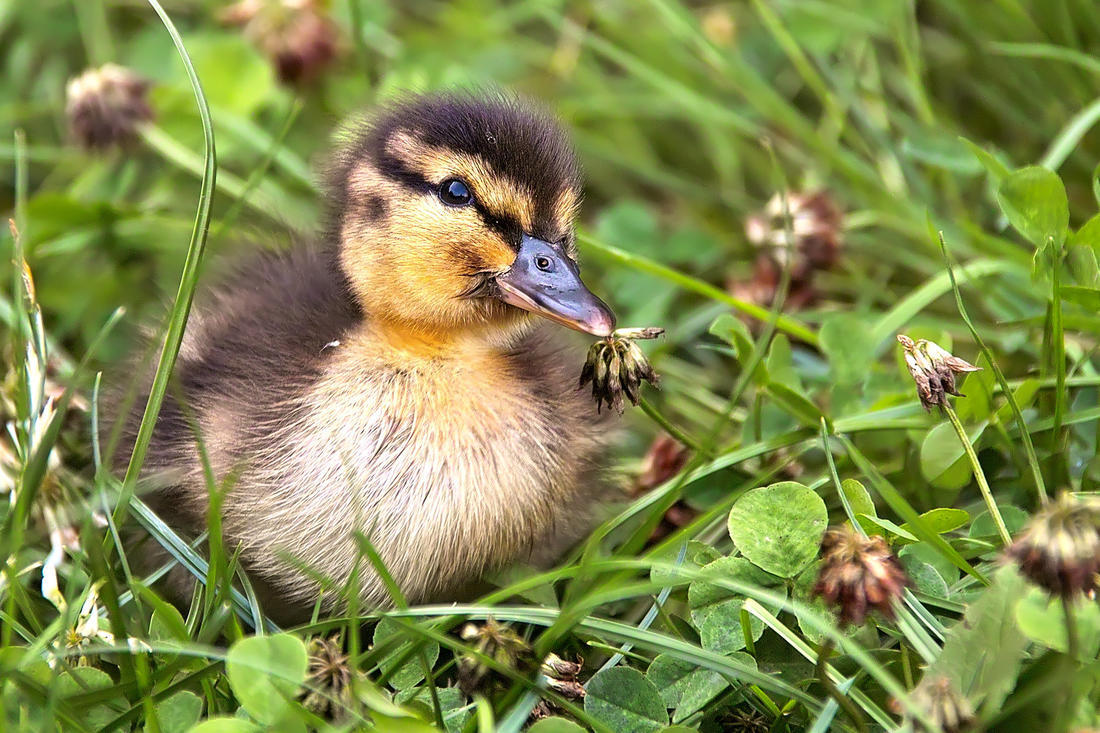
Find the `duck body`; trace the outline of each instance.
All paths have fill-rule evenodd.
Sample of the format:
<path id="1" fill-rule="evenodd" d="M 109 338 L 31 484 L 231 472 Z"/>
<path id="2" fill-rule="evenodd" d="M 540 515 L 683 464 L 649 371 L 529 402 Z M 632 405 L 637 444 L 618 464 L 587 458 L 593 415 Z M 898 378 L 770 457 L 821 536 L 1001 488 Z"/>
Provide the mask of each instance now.
<path id="1" fill-rule="evenodd" d="M 187 330 L 175 372 L 183 402 L 167 401 L 155 431 L 144 475 L 161 478 L 149 501 L 165 521 L 193 537 L 204 528 L 210 499 L 199 444 L 224 492 L 220 509 L 225 547 L 240 547 L 242 562 L 276 617 L 294 617 L 317 603 L 320 576 L 343 588 L 356 566 L 361 601 L 385 606 L 390 596 L 362 553 L 361 535 L 370 541 L 409 602 L 455 600 L 488 572 L 515 562 L 546 563 L 581 536 L 590 526 L 608 428 L 576 385 L 582 354 L 568 346 L 557 326 L 529 315 L 544 309 L 555 321 L 581 321 L 585 330 L 610 331 L 610 314 L 594 296 L 569 290 L 575 275 L 561 198 L 575 195 L 575 181 L 561 181 L 545 210 L 558 221 L 522 222 L 510 239 L 500 233 L 506 212 L 530 212 L 530 189 L 518 201 L 496 200 L 476 218 L 440 207 L 437 192 L 457 167 L 453 145 L 419 163 L 440 168 L 425 186 L 382 173 L 379 152 L 349 154 L 335 167 L 336 211 L 324 241 L 254 258 L 199 301 Z M 405 161 L 433 146 L 418 121 L 438 104 L 467 105 L 463 124 L 505 142 L 515 125 L 529 124 L 542 136 L 545 123 L 509 101 L 417 99 L 367 129 L 383 152 L 401 148 Z M 460 172 L 483 201 L 493 200 L 490 180 L 505 190 L 525 188 L 491 156 L 458 152 L 488 170 Z M 539 265 L 529 273 L 519 271 L 526 255 Z"/>

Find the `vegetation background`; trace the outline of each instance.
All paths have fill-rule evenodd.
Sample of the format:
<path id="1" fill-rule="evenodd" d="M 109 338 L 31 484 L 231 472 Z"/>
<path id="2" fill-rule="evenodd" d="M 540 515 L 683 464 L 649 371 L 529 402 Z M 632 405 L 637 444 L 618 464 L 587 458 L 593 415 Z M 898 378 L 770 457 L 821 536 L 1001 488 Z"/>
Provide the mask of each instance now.
<path id="1" fill-rule="evenodd" d="M 1100 134 L 1100 7 L 1090 0 L 759 0 L 713 3 L 661 0 L 437 1 L 336 0 L 285 7 L 287 36 L 268 37 L 227 22 L 224 2 L 111 0 L 2 0 L 0 13 L 0 204 L 14 224 L 2 243 L 3 401 L 0 617 L 0 693 L 6 730 L 501 730 L 568 731 L 1081 730 L 1098 729 L 1100 611 L 1090 597 L 1051 599 L 1003 561 L 1004 532 L 1033 539 L 1048 495 L 1087 507 L 1100 479 L 1097 371 Z M 316 174 L 341 120 L 402 90 L 501 85 L 549 104 L 571 129 L 588 178 L 581 239 L 585 269 L 627 325 L 666 327 L 665 338 L 644 345 L 663 382 L 623 418 L 626 437 L 615 470 L 636 494 L 617 507 L 586 544 L 549 573 L 517 569 L 478 603 L 441 607 L 359 610 L 284 631 L 267 622 L 213 524 L 210 563 L 147 512 L 133 477 L 113 476 L 95 434 L 100 376 L 116 373 L 142 325 L 163 322 L 171 343 L 202 267 L 246 246 L 280 246 L 315 227 L 319 208 Z M 886 540 L 912 580 L 894 613 L 846 625 L 812 592 L 825 525 L 845 522 Z M 111 61 L 150 81 L 151 120 L 138 122 L 131 144 L 89 151 L 75 144 L 65 108 L 68 80 Z M 133 577 L 118 541 L 121 522 L 139 522 L 205 582 L 185 614 L 160 599 L 152 578 Z M 923 411 L 894 335 L 927 339 L 978 365 L 949 411 Z M 1055 535 L 1035 550 L 1095 571 L 1095 518 L 1080 535 Z M 307 11 L 323 21 L 295 48 Z M 272 63 L 290 43 L 300 67 Z M 552 652 L 565 663 L 537 667 Z"/>

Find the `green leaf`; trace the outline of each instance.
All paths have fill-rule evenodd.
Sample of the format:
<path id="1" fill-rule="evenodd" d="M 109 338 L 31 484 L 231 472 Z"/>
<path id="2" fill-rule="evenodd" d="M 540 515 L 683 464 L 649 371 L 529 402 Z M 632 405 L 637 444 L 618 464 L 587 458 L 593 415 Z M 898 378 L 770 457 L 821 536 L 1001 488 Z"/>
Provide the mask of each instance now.
<path id="1" fill-rule="evenodd" d="M 603 670 L 595 675 L 588 683 L 584 706 L 586 712 L 618 733 L 656 733 L 669 724 L 669 718 L 659 690 L 637 670 L 622 665 Z"/>
<path id="2" fill-rule="evenodd" d="M 554 716 L 539 720 L 526 730 L 529 733 L 585 733 L 585 729 L 570 720 L 560 717 Z"/>
<path id="3" fill-rule="evenodd" d="M 767 385 L 766 390 L 786 411 L 799 420 L 804 426 L 815 427 L 819 425 L 821 420 L 824 416 L 818 407 L 809 398 L 780 382 L 772 381 Z"/>
<path id="4" fill-rule="evenodd" d="M 976 175 L 983 170 L 982 163 L 973 156 L 963 140 L 944 131 L 940 128 L 920 128 L 912 131 L 901 143 L 900 149 L 903 155 L 925 164 L 964 175 Z"/>
<path id="5" fill-rule="evenodd" d="M 457 687 L 437 687 L 435 691 L 441 709 L 443 721 L 448 733 L 459 733 L 473 713 L 472 709 L 467 703 L 465 696 Z M 395 695 L 395 701 L 408 706 L 410 710 L 419 711 L 424 718 L 431 719 L 434 714 L 434 707 L 430 690 L 425 686 L 403 690 Z"/>
<path id="6" fill-rule="evenodd" d="M 721 653 L 729 653 L 745 648 L 745 639 L 741 623 L 741 611 L 745 598 L 721 586 L 706 581 L 707 577 L 721 578 L 764 587 L 773 587 L 781 583 L 781 579 L 767 573 L 742 557 L 723 557 L 705 566 L 701 571 L 704 577 L 692 582 L 688 589 L 688 601 L 692 622 L 700 633 L 701 644 L 704 648 Z M 765 627 L 762 621 L 749 615 L 750 630 L 753 640 L 759 640 Z"/>
<path id="7" fill-rule="evenodd" d="M 412 687 L 425 679 L 424 668 L 419 656 L 414 654 L 403 663 L 400 668 L 393 672 L 389 679 L 389 685 L 398 690 Z M 377 645 L 394 636 L 404 636 L 409 634 L 401 624 L 390 618 L 382 618 L 374 629 L 373 643 Z M 407 643 L 395 646 L 388 657 L 381 662 L 380 667 L 383 672 L 388 672 L 393 669 L 396 662 L 408 649 Z M 438 659 L 440 651 L 439 645 L 433 641 L 422 645 L 429 666 L 433 666 Z"/>
<path id="8" fill-rule="evenodd" d="M 836 381 L 843 385 L 852 385 L 861 382 L 866 375 L 870 364 L 874 361 L 874 354 L 876 346 L 871 319 L 864 315 L 853 313 L 835 313 L 824 318 L 819 334 L 821 350 L 826 355 Z"/>
<path id="9" fill-rule="evenodd" d="M 1069 215 L 1067 195 L 1061 179 L 1051 170 L 1037 166 L 1030 166 L 1014 171 L 1001 181 L 997 194 L 998 203 L 1011 224 L 1027 239 L 1039 248 L 1045 247 L 1051 238 L 1057 248 L 1065 242 L 1068 233 Z"/>
<path id="10" fill-rule="evenodd" d="M 651 663 L 645 676 L 656 686 L 666 707 L 674 710 L 673 722 L 680 722 L 703 707 L 730 685 L 718 672 L 701 668 L 694 664 L 680 659 L 670 654 L 660 654 Z M 755 660 L 747 654 L 741 654 L 743 662 L 755 667 Z"/>
<path id="11" fill-rule="evenodd" d="M 1061 285 L 1059 291 L 1062 299 L 1068 302 L 1082 307 L 1095 312 L 1100 310 L 1100 290 L 1089 287 Z"/>
<path id="12" fill-rule="evenodd" d="M 955 508 L 937 508 L 920 514 L 921 518 L 925 523 L 927 527 L 938 534 L 943 534 L 964 526 L 971 520 L 967 511 Z M 907 523 L 903 523 L 900 528 L 911 533 L 913 528 Z"/>
<path id="13" fill-rule="evenodd" d="M 695 540 L 689 540 L 682 567 L 697 569 L 709 564 L 722 557 L 720 552 L 708 544 Z M 650 578 L 654 583 L 665 584 L 675 578 L 677 573 L 656 567 L 650 571 Z M 679 553 L 679 548 L 672 546 L 657 555 L 653 559 L 666 563 L 674 564 Z"/>
<path id="14" fill-rule="evenodd" d="M 1029 514 L 1024 510 L 1015 506 L 998 504 L 998 508 L 1009 532 L 1013 534 L 1022 529 L 1029 519 Z M 992 537 L 999 535 L 995 523 L 988 511 L 984 511 L 975 516 L 969 530 L 969 536 L 973 538 Z"/>
<path id="15" fill-rule="evenodd" d="M 215 717 L 202 722 L 190 729 L 187 733 L 260 733 L 263 729 L 254 723 L 240 718 L 228 717 Z"/>
<path id="16" fill-rule="evenodd" d="M 993 575 L 992 584 L 973 602 L 968 605 L 963 619 L 948 630 L 942 652 L 925 673 L 929 678 L 946 677 L 954 681 L 958 689 L 964 690 L 975 707 L 983 704 L 987 710 L 997 709 L 1015 685 L 1018 670 L 1026 648 L 1026 640 L 1015 624 L 1014 609 L 1027 586 L 1013 567 L 1002 567 Z"/>
<path id="17" fill-rule="evenodd" d="M 963 137 L 958 138 L 968 147 L 970 151 L 978 161 L 986 170 L 993 179 L 998 183 L 1010 174 L 1008 167 L 990 153 L 971 141 Z"/>
<path id="18" fill-rule="evenodd" d="M 793 355 L 788 337 L 782 333 L 777 333 L 773 338 L 766 360 L 767 372 L 772 383 L 778 382 L 791 389 L 802 390 L 802 384 L 800 376 L 793 363 Z"/>
<path id="19" fill-rule="evenodd" d="M 270 724 L 286 719 L 294 707 L 290 704 L 307 674 L 307 651 L 301 639 L 288 633 L 274 635 L 247 637 L 233 644 L 226 654 L 226 669 L 230 685 L 238 700 L 251 716 L 262 723 Z"/>
<path id="20" fill-rule="evenodd" d="M 190 691 L 182 690 L 156 704 L 156 711 L 161 733 L 183 733 L 193 727 L 201 716 L 203 705 L 203 700 Z"/>
<path id="21" fill-rule="evenodd" d="M 972 468 L 966 459 L 963 446 L 950 423 L 945 422 L 935 426 L 929 431 L 921 445 L 920 456 L 920 467 L 923 478 L 938 488 L 949 489 L 958 489 L 970 482 Z M 986 424 L 981 422 L 968 434 L 972 444 L 977 443 L 984 431 Z"/>
<path id="22" fill-rule="evenodd" d="M 918 538 L 910 532 L 902 528 L 895 523 L 887 519 L 861 514 L 857 514 L 857 520 L 865 531 L 869 534 L 875 534 L 883 536 L 889 534 L 909 542 L 917 542 Z"/>
<path id="23" fill-rule="evenodd" d="M 116 685 L 109 675 L 99 669 L 91 667 L 74 667 L 60 674 L 56 683 L 57 694 L 61 697 L 77 696 L 94 691 L 104 691 L 113 689 Z M 96 730 L 105 726 L 117 716 L 118 712 L 105 702 L 99 702 L 80 709 L 80 719 L 91 729 Z"/>
<path id="24" fill-rule="evenodd" d="M 738 499 L 731 510 L 728 523 L 729 533 L 740 552 L 755 565 L 777 576 L 791 578 L 816 558 L 822 537 L 827 526 L 828 514 L 823 500 L 812 490 L 796 482 L 780 482 L 767 487 L 751 490 Z"/>
<path id="25" fill-rule="evenodd" d="M 874 517 L 878 515 L 869 493 L 862 483 L 857 480 L 848 478 L 842 481 L 841 488 L 852 509 L 853 513 L 865 515 L 869 517 Z"/>
<path id="26" fill-rule="evenodd" d="M 240 34 L 206 33 L 188 36 L 187 47 L 210 104 L 243 117 L 249 117 L 274 91 L 274 78 L 270 66 Z"/>
<path id="27" fill-rule="evenodd" d="M 949 589 L 946 582 L 937 570 L 927 563 L 913 559 L 906 563 L 903 558 L 903 564 L 909 577 L 917 590 L 932 597 L 946 599 L 949 595 Z"/>
<path id="28" fill-rule="evenodd" d="M 947 559 L 926 543 L 914 543 L 903 546 L 898 552 L 899 558 L 908 564 L 918 562 L 932 567 L 949 587 L 959 579 L 959 570 Z"/>
<path id="29" fill-rule="evenodd" d="M 734 350 L 736 358 L 742 362 L 748 359 L 753 349 L 753 341 L 750 333 L 745 323 L 731 314 L 726 313 L 718 316 L 708 328 L 708 332 L 729 344 Z"/>
<path id="30" fill-rule="evenodd" d="M 1096 201 L 1100 206 L 1100 163 L 1094 169 L 1091 177 L 1092 185 L 1092 190 Z"/>
<path id="31" fill-rule="evenodd" d="M 1021 631 L 1032 641 L 1063 653 L 1067 652 L 1067 638 L 1064 609 L 1060 600 L 1051 598 L 1039 588 L 1029 587 L 1026 593 L 1018 602 L 1015 608 L 1015 618 Z M 1079 657 L 1082 662 L 1089 662 L 1095 659 L 1100 646 L 1100 607 L 1095 602 L 1075 603 L 1073 609 L 1078 633 Z"/>

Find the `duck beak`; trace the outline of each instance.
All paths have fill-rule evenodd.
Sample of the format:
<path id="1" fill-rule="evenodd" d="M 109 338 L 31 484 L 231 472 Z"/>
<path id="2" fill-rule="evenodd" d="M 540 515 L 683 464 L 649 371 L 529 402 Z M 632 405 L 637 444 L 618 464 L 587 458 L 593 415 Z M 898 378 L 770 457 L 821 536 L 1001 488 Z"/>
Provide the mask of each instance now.
<path id="1" fill-rule="evenodd" d="M 588 290 L 581 280 L 575 263 L 562 249 L 543 240 L 524 235 L 516 258 L 510 269 L 496 277 L 500 299 L 506 303 L 551 319 L 576 330 L 602 337 L 610 335 L 615 326 L 615 315 L 604 302 Z"/>

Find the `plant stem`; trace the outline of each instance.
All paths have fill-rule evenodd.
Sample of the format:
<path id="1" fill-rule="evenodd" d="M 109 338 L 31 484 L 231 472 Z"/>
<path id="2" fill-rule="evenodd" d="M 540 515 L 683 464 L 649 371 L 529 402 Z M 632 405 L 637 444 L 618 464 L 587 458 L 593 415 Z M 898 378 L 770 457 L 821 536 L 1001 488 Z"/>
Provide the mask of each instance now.
<path id="1" fill-rule="evenodd" d="M 1005 546 L 1010 545 L 1012 540 L 997 506 L 985 476 L 969 438 L 955 411 L 949 403 L 944 403 L 943 408 L 956 432 L 973 469 L 974 475 L 986 504 L 995 523 L 999 534 Z"/>
<path id="2" fill-rule="evenodd" d="M 1012 391 L 992 352 L 975 327 L 965 308 L 943 234 L 939 232 L 939 243 L 959 313 L 983 355 L 985 356 L 1006 400 L 1010 407 L 1020 431 L 1028 462 L 1031 469 L 1040 503 L 1044 505 L 1049 501 L 1044 480 L 1025 419 Z"/>
<path id="3" fill-rule="evenodd" d="M 659 412 L 646 398 L 640 397 L 639 405 L 644 413 L 673 438 L 694 451 L 700 452 L 702 448 L 698 442 L 676 426 Z"/>
<path id="4" fill-rule="evenodd" d="M 835 686 L 828 676 L 828 659 L 832 654 L 834 647 L 832 640 L 826 639 L 819 651 L 816 666 L 816 676 L 827 692 L 838 704 L 852 722 L 859 732 L 866 731 L 866 725 L 862 716 L 851 700 Z"/>
<path id="5" fill-rule="evenodd" d="M 1079 641 L 1076 622 L 1072 599 L 1063 595 L 1061 599 L 1065 617 L 1067 646 L 1067 653 L 1070 659 L 1075 663 L 1078 658 Z"/>

